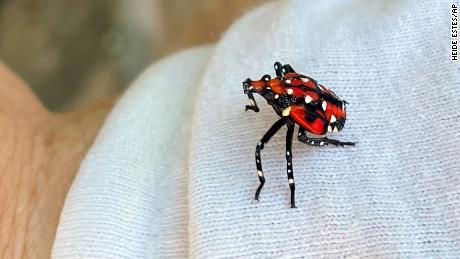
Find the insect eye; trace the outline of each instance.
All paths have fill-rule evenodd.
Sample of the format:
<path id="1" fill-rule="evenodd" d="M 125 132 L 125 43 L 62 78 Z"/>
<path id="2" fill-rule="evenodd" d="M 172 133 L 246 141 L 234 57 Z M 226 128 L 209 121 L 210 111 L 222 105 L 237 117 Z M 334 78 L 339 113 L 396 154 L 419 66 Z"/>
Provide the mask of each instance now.
<path id="1" fill-rule="evenodd" d="M 262 80 L 267 82 L 271 80 L 271 79 L 270 75 L 264 75 L 262 78 Z"/>

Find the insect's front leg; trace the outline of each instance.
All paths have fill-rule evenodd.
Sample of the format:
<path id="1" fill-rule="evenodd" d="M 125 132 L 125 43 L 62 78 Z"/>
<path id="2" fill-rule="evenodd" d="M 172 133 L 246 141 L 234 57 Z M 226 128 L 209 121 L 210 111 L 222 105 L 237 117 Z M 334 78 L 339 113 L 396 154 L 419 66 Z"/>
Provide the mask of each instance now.
<path id="1" fill-rule="evenodd" d="M 301 142 L 311 146 L 323 146 L 331 144 L 332 145 L 338 146 L 342 146 L 342 147 L 346 145 L 355 146 L 355 142 L 342 142 L 338 140 L 332 139 L 326 138 L 328 137 L 316 138 L 310 138 L 307 136 L 307 132 L 304 128 L 300 127 L 298 135 L 298 140 Z"/>
<path id="2" fill-rule="evenodd" d="M 258 112 L 260 111 L 259 107 L 258 107 L 254 97 L 253 95 L 254 94 L 250 92 L 248 93 L 247 94 L 251 105 L 246 105 L 245 111 L 250 110 L 254 110 L 252 111 Z"/>

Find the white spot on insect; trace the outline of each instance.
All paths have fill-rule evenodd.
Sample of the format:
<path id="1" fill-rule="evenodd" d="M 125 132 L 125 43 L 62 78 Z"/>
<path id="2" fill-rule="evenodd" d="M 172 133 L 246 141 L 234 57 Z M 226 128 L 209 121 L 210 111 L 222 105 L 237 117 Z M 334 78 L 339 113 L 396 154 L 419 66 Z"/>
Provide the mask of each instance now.
<path id="1" fill-rule="evenodd" d="M 298 136 L 301 136 L 301 133 L 298 133 Z"/>
<path id="2" fill-rule="evenodd" d="M 289 88 L 287 90 L 288 95 L 289 94 L 293 94 L 293 89 Z"/>
<path id="3" fill-rule="evenodd" d="M 333 131 L 331 126 L 329 124 L 328 128 L 328 132 L 332 132 Z"/>
<path id="4" fill-rule="evenodd" d="M 320 146 L 324 145 L 324 142 L 322 140 L 319 144 Z"/>
<path id="5" fill-rule="evenodd" d="M 311 102 L 313 100 L 311 96 L 310 95 L 306 95 L 305 98 L 305 103 L 307 103 L 307 104 Z"/>
<path id="6" fill-rule="evenodd" d="M 286 171 L 289 173 L 292 171 L 289 169 Z"/>
<path id="7" fill-rule="evenodd" d="M 273 97 L 276 99 L 280 98 L 279 97 L 279 95 L 277 94 Z"/>
<path id="8" fill-rule="evenodd" d="M 338 130 L 339 132 L 338 127 L 334 127 L 333 132 L 338 132 Z"/>
<path id="9" fill-rule="evenodd" d="M 259 170 L 258 169 L 257 173 L 259 176 L 263 176 L 263 172 Z"/>
<path id="10" fill-rule="evenodd" d="M 288 151 L 285 153 L 288 155 L 290 155 L 290 152 Z"/>
<path id="11" fill-rule="evenodd" d="M 287 79 L 289 80 L 285 80 L 286 83 L 291 84 L 291 80 Z"/>
<path id="12" fill-rule="evenodd" d="M 266 89 L 270 90 L 271 88 L 270 87 L 266 87 Z"/>
<path id="13" fill-rule="evenodd" d="M 282 111 L 282 115 L 286 117 L 287 116 L 289 116 L 291 108 L 290 106 L 286 108 Z"/>
<path id="14" fill-rule="evenodd" d="M 293 184 L 294 183 L 294 179 L 290 179 L 288 180 L 290 184 Z"/>
<path id="15" fill-rule="evenodd" d="M 249 99 L 252 106 L 255 106 L 254 101 L 251 99 Z"/>
<path id="16" fill-rule="evenodd" d="M 261 162 L 257 159 L 256 162 L 259 163 Z"/>
<path id="17" fill-rule="evenodd" d="M 322 104 L 322 108 L 325 112 L 327 107 L 327 102 L 325 101 L 323 101 Z"/>
<path id="18" fill-rule="evenodd" d="M 262 142 L 258 142 L 258 146 L 261 146 L 262 144 Z"/>
<path id="19" fill-rule="evenodd" d="M 335 122 L 336 121 L 336 117 L 333 115 L 331 115 L 330 122 L 331 123 Z"/>
<path id="20" fill-rule="evenodd" d="M 300 79 L 304 82 L 308 82 L 310 80 L 306 78 L 301 77 L 303 78 Z"/>
<path id="21" fill-rule="evenodd" d="M 252 90 L 253 88 L 253 86 L 251 86 L 250 85 L 249 90 Z"/>

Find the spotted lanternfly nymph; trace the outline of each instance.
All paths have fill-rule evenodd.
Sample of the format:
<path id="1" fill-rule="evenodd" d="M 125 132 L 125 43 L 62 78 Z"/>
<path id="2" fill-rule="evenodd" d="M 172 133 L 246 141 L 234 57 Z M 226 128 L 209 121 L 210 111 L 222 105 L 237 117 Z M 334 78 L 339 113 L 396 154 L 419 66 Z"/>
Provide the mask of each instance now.
<path id="1" fill-rule="evenodd" d="M 268 130 L 256 146 L 255 156 L 257 171 L 260 183 L 254 197 L 258 201 L 260 192 L 265 182 L 265 178 L 262 168 L 260 153 L 264 146 L 270 139 L 283 125 L 287 125 L 286 146 L 287 174 L 291 195 L 291 207 L 295 209 L 295 186 L 292 163 L 292 143 L 295 124 L 299 125 L 298 140 L 310 146 L 323 146 L 331 144 L 336 146 L 355 145 L 353 142 L 343 142 L 325 137 L 308 137 L 307 132 L 317 135 L 324 135 L 328 132 L 337 132 L 343 129 L 346 118 L 346 101 L 339 98 L 333 91 L 309 77 L 295 72 L 289 64 L 283 65 L 277 61 L 274 65 L 276 74 L 276 78 L 271 79 L 270 75 L 264 75 L 260 80 L 254 81 L 248 78 L 243 83 L 244 92 L 248 97 L 251 105 L 246 105 L 246 110 L 252 110 L 259 113 L 259 108 L 254 98 L 253 92 L 262 95 L 281 118 Z"/>

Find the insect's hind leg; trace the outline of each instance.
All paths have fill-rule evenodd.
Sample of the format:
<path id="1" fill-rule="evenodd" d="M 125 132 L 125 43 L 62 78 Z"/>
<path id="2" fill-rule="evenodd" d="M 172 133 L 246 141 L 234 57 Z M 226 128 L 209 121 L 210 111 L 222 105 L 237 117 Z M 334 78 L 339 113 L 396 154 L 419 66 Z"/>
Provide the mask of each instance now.
<path id="1" fill-rule="evenodd" d="M 257 171 L 258 176 L 259 178 L 260 184 L 255 194 L 255 199 L 259 201 L 259 196 L 262 189 L 264 185 L 265 181 L 264 173 L 263 172 L 261 159 L 260 152 L 264 147 L 264 146 L 270 139 L 282 126 L 286 124 L 286 120 L 285 118 L 281 118 L 271 126 L 271 128 L 267 131 L 259 142 L 256 147 L 255 156 Z"/>
<path id="2" fill-rule="evenodd" d="M 286 136 L 286 151 L 287 169 L 287 173 L 289 185 L 291 193 L 291 198 L 290 196 L 291 202 L 291 208 L 296 208 L 295 203 L 295 185 L 293 173 L 292 160 L 292 144 L 294 129 L 294 124 L 292 123 L 293 124 L 288 124 L 288 128 Z"/>
<path id="3" fill-rule="evenodd" d="M 332 139 L 326 138 L 328 137 L 316 138 L 310 138 L 307 136 L 307 132 L 304 128 L 300 127 L 299 129 L 298 138 L 299 141 L 308 145 L 313 146 L 323 146 L 331 144 L 331 145 L 340 146 L 344 147 L 342 146 L 348 145 L 355 146 L 355 142 L 342 142 L 338 140 Z"/>

